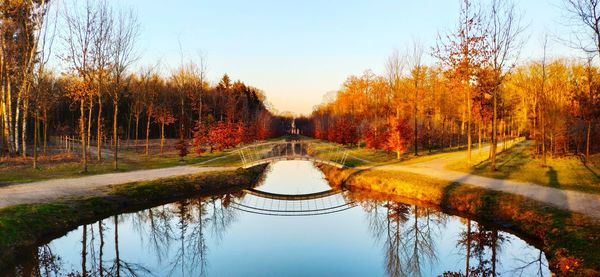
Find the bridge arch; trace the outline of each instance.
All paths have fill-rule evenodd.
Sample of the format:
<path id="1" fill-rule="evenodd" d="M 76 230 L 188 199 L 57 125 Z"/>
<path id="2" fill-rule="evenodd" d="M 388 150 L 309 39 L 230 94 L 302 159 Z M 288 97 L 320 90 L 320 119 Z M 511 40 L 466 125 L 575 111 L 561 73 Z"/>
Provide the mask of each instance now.
<path id="1" fill-rule="evenodd" d="M 347 150 L 340 146 L 325 146 L 309 142 L 299 141 L 287 141 L 283 142 L 274 142 L 264 143 L 247 146 L 237 150 L 242 162 L 242 168 L 249 168 L 255 166 L 279 161 L 300 160 L 330 165 L 340 168 L 344 168 L 348 155 Z"/>
<path id="2" fill-rule="evenodd" d="M 347 210 L 358 205 L 353 201 L 348 201 L 344 196 L 342 190 L 329 190 L 321 192 L 306 194 L 288 195 L 271 193 L 253 189 L 247 189 L 245 195 L 241 198 L 232 201 L 231 207 L 241 211 L 246 212 L 263 215 L 280 216 L 306 216 L 330 214 Z"/>

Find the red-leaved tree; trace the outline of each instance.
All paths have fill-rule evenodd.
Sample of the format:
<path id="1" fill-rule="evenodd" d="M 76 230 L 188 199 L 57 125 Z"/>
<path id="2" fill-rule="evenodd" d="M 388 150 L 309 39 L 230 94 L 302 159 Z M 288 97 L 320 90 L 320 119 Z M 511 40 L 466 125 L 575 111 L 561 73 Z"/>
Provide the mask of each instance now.
<path id="1" fill-rule="evenodd" d="M 397 155 L 397 159 L 400 159 L 400 155 L 406 151 L 406 144 L 410 141 L 412 134 L 412 130 L 409 123 L 407 119 L 399 116 L 393 116 L 388 119 L 389 125 L 389 129 L 388 133 L 387 140 L 383 148 L 388 151 L 394 151 Z"/>

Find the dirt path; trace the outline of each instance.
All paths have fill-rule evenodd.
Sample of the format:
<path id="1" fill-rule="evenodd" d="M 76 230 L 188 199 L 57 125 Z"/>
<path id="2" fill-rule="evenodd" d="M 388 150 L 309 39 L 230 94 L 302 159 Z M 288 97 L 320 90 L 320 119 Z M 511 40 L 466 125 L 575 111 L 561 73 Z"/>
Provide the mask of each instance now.
<path id="1" fill-rule="evenodd" d="M 409 165 L 403 165 L 393 164 L 370 168 L 372 170 L 400 171 L 418 174 L 432 177 L 453 182 L 458 182 L 477 186 L 488 189 L 520 195 L 563 209 L 583 214 L 600 220 L 600 196 L 593 194 L 568 190 L 564 190 L 548 187 L 526 182 L 490 178 L 457 171 L 449 170 L 444 167 L 448 164 L 465 158 L 465 152 L 458 152 L 455 154 L 445 154 L 439 158 Z M 481 151 L 486 154 L 487 148 L 486 149 Z"/>
<path id="2" fill-rule="evenodd" d="M 42 203 L 55 201 L 64 198 L 72 197 L 102 195 L 109 191 L 110 186 L 129 182 L 146 181 L 169 177 L 173 177 L 213 171 L 235 170 L 235 167 L 205 167 L 183 166 L 176 166 L 167 168 L 143 170 L 119 173 L 102 174 L 77 178 L 57 179 L 21 184 L 13 184 L 0 187 L 0 208 L 20 204 Z"/>

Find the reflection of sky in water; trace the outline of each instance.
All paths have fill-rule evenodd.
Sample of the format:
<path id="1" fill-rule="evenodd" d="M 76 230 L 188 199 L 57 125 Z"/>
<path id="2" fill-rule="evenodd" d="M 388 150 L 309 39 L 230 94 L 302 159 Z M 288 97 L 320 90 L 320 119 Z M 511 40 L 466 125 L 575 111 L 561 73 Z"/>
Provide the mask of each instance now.
<path id="1" fill-rule="evenodd" d="M 465 271 L 465 247 L 457 244 L 466 229 L 467 220 L 423 208 L 416 208 L 418 219 L 415 223 L 415 207 L 411 205 L 371 201 L 364 201 L 356 208 L 328 215 L 297 217 L 283 217 L 258 215 L 222 207 L 229 201 L 216 197 L 201 201 L 189 200 L 187 206 L 176 203 L 139 212 L 119 216 L 119 242 L 120 258 L 132 268 L 139 269 L 138 264 L 146 267 L 156 276 L 197 276 L 201 273 L 214 276 L 383 276 L 393 272 L 410 275 L 420 271 L 423 276 L 436 276 L 446 271 Z M 497 240 L 497 273 L 506 276 L 519 275 L 511 270 L 537 259 L 540 251 L 508 233 L 496 232 L 504 240 Z M 320 172 L 299 172 L 308 170 L 304 163 L 287 162 L 275 164 L 264 184 L 270 189 L 291 184 L 298 187 L 319 180 Z M 62 259 L 62 273 L 81 271 L 82 227 L 50 243 L 52 251 Z M 114 229 L 114 217 L 105 220 L 103 258 L 105 270 L 111 267 L 115 256 Z M 93 259 L 97 265 L 99 247 L 98 222 L 88 226 L 88 270 L 93 268 Z M 492 252 L 488 246 L 478 255 L 472 249 L 471 266 L 483 264 L 489 269 L 492 264 L 478 261 L 490 261 Z M 536 275 L 538 264 L 534 264 L 523 271 L 523 277 Z M 474 232 L 478 231 L 477 223 L 471 220 L 471 227 Z M 543 276 L 549 276 L 548 267 L 544 265 Z M 281 179 L 288 173 L 293 176 L 293 180 Z M 399 217 L 394 216 L 393 211 L 404 211 Z M 398 261 L 398 266 L 388 266 L 391 261 Z M 328 185 L 322 181 L 318 191 Z M 138 271 L 143 277 L 148 274 Z M 307 194 L 313 191 L 299 191 Z M 156 231 L 151 233 L 152 225 Z M 415 264 L 416 256 L 420 262 Z M 96 258 L 92 259 L 92 250 Z M 473 249 L 478 245 L 472 243 Z"/>
<path id="2" fill-rule="evenodd" d="M 270 165 L 269 173 L 266 176 L 263 182 L 256 187 L 257 190 L 273 193 L 282 194 L 305 194 L 325 191 L 331 189 L 330 187 L 324 179 L 324 175 L 320 170 L 316 169 L 312 162 L 304 161 L 281 161 Z"/>

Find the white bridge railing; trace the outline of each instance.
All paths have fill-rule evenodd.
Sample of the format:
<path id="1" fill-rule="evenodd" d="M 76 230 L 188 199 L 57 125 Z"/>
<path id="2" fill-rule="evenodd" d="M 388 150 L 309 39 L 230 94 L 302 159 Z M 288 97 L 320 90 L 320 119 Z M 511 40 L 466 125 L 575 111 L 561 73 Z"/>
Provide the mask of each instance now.
<path id="1" fill-rule="evenodd" d="M 262 164 L 287 160 L 301 160 L 312 161 L 318 163 L 326 164 L 340 168 L 345 167 L 345 163 L 349 154 L 346 149 L 340 146 L 334 146 L 298 141 L 287 141 L 285 142 L 276 142 L 256 144 L 244 147 L 238 150 L 242 163 L 242 168 L 247 168 Z"/>

